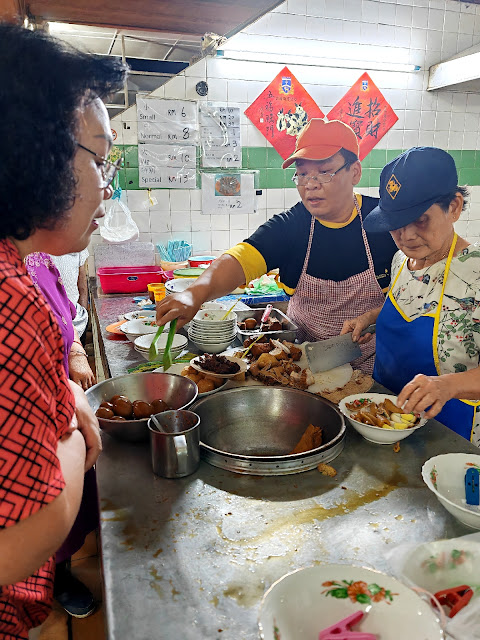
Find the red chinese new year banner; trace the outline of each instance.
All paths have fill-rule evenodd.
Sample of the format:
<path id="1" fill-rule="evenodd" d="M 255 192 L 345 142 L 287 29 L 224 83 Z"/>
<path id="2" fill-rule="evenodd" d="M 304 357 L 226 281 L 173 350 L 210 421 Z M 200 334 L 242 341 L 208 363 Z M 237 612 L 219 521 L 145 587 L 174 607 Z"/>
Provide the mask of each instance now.
<path id="1" fill-rule="evenodd" d="M 294 152 L 297 135 L 311 118 L 323 118 L 324 114 L 301 84 L 285 66 L 274 79 L 250 106 L 246 109 L 245 114 L 273 146 L 284 160 Z"/>
<path id="2" fill-rule="evenodd" d="M 328 114 L 328 120 L 340 120 L 352 127 L 358 138 L 360 150 L 360 160 L 364 159 L 371 150 L 395 123 L 398 117 L 368 74 L 364 73 L 332 110 Z"/>

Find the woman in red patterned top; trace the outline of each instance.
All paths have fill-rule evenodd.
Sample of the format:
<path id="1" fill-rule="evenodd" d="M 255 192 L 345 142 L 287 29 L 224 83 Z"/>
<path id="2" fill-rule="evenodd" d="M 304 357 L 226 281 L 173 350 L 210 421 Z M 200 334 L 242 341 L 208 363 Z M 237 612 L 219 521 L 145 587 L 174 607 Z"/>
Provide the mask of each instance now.
<path id="1" fill-rule="evenodd" d="M 54 554 L 70 531 L 80 504 L 85 470 L 93 465 L 101 449 L 98 424 L 80 387 L 67 379 L 63 365 L 63 343 L 58 323 L 43 297 L 36 290 L 22 262 L 26 255 L 38 251 L 56 255 L 84 250 L 104 211 L 103 201 L 112 195 L 110 184 L 117 168 L 106 160 L 112 143 L 108 115 L 101 99 L 123 86 L 125 70 L 121 63 L 72 50 L 44 34 L 9 25 L 0 25 L 0 100 L 3 105 L 0 132 L 4 154 L 0 168 L 0 208 L 3 217 L 0 232 L 0 639 L 28 639 L 28 630 L 42 623 L 48 614 L 52 598 Z"/>

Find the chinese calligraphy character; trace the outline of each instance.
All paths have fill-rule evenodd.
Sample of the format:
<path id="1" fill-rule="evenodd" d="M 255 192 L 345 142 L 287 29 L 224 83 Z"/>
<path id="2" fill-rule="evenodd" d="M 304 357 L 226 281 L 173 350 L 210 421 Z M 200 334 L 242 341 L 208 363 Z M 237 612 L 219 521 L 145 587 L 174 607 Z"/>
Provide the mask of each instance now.
<path id="1" fill-rule="evenodd" d="M 360 141 L 362 138 L 361 134 L 360 136 L 361 131 L 361 127 L 363 123 L 361 120 L 353 120 L 348 123 L 355 133 L 359 139 Z"/>
<path id="2" fill-rule="evenodd" d="M 349 110 L 347 113 L 348 116 L 351 116 L 355 118 L 364 118 L 361 114 L 362 102 L 360 101 L 358 95 L 353 102 L 354 103 L 349 102 Z"/>
<path id="3" fill-rule="evenodd" d="M 376 96 L 374 99 L 369 101 L 367 109 L 365 113 L 366 117 L 372 119 L 379 115 L 380 111 L 381 111 L 380 104 L 377 99 Z"/>
<path id="4" fill-rule="evenodd" d="M 377 138 L 379 129 L 380 127 L 380 123 L 374 124 L 371 120 L 367 125 L 365 133 L 365 135 L 369 135 L 373 137 Z"/>

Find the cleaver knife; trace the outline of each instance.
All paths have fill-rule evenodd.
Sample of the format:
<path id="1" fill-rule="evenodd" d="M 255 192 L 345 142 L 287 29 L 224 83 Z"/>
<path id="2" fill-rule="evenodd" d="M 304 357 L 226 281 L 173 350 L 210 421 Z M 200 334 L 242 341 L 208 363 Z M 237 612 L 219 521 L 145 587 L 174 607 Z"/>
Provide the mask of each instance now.
<path id="1" fill-rule="evenodd" d="M 310 369 L 313 374 L 329 370 L 347 363 L 349 363 L 362 355 L 360 346 L 352 341 L 352 333 L 336 336 L 332 338 L 311 343 L 305 343 L 305 352 Z M 362 331 L 362 336 L 368 333 L 375 333 L 376 324 L 372 324 Z"/>

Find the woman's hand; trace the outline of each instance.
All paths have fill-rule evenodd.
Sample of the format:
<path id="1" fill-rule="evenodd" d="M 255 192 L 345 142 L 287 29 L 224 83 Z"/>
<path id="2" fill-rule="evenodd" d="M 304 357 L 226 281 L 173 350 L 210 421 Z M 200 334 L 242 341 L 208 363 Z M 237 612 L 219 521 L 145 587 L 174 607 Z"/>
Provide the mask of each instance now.
<path id="1" fill-rule="evenodd" d="M 88 359 L 85 354 L 78 350 L 74 343 L 74 348 L 71 349 L 69 356 L 69 372 L 70 378 L 84 390 L 85 390 L 97 383 L 93 372 L 88 363 Z"/>
<path id="2" fill-rule="evenodd" d="M 452 375 L 428 376 L 422 374 L 418 374 L 408 383 L 403 388 L 398 396 L 397 403 L 405 412 L 410 413 L 420 414 L 424 412 L 424 417 L 428 419 L 434 417 L 440 412 L 447 401 L 455 397 L 456 390 L 453 384 Z M 426 412 L 427 407 L 431 408 Z"/>
<path id="3" fill-rule="evenodd" d="M 352 341 L 360 344 L 364 344 L 368 342 L 372 339 L 373 335 L 369 332 L 363 336 L 360 335 L 363 330 L 376 321 L 381 308 L 380 308 L 367 312 L 355 318 L 345 321 L 340 334 L 343 335 L 352 332 Z"/>
<path id="4" fill-rule="evenodd" d="M 101 451 L 102 446 L 98 423 L 97 419 L 89 405 L 88 401 L 83 390 L 73 380 L 69 380 L 70 386 L 75 397 L 75 413 L 78 423 L 78 429 L 82 434 L 85 440 L 86 450 L 85 471 L 88 471 L 95 463 Z"/>

